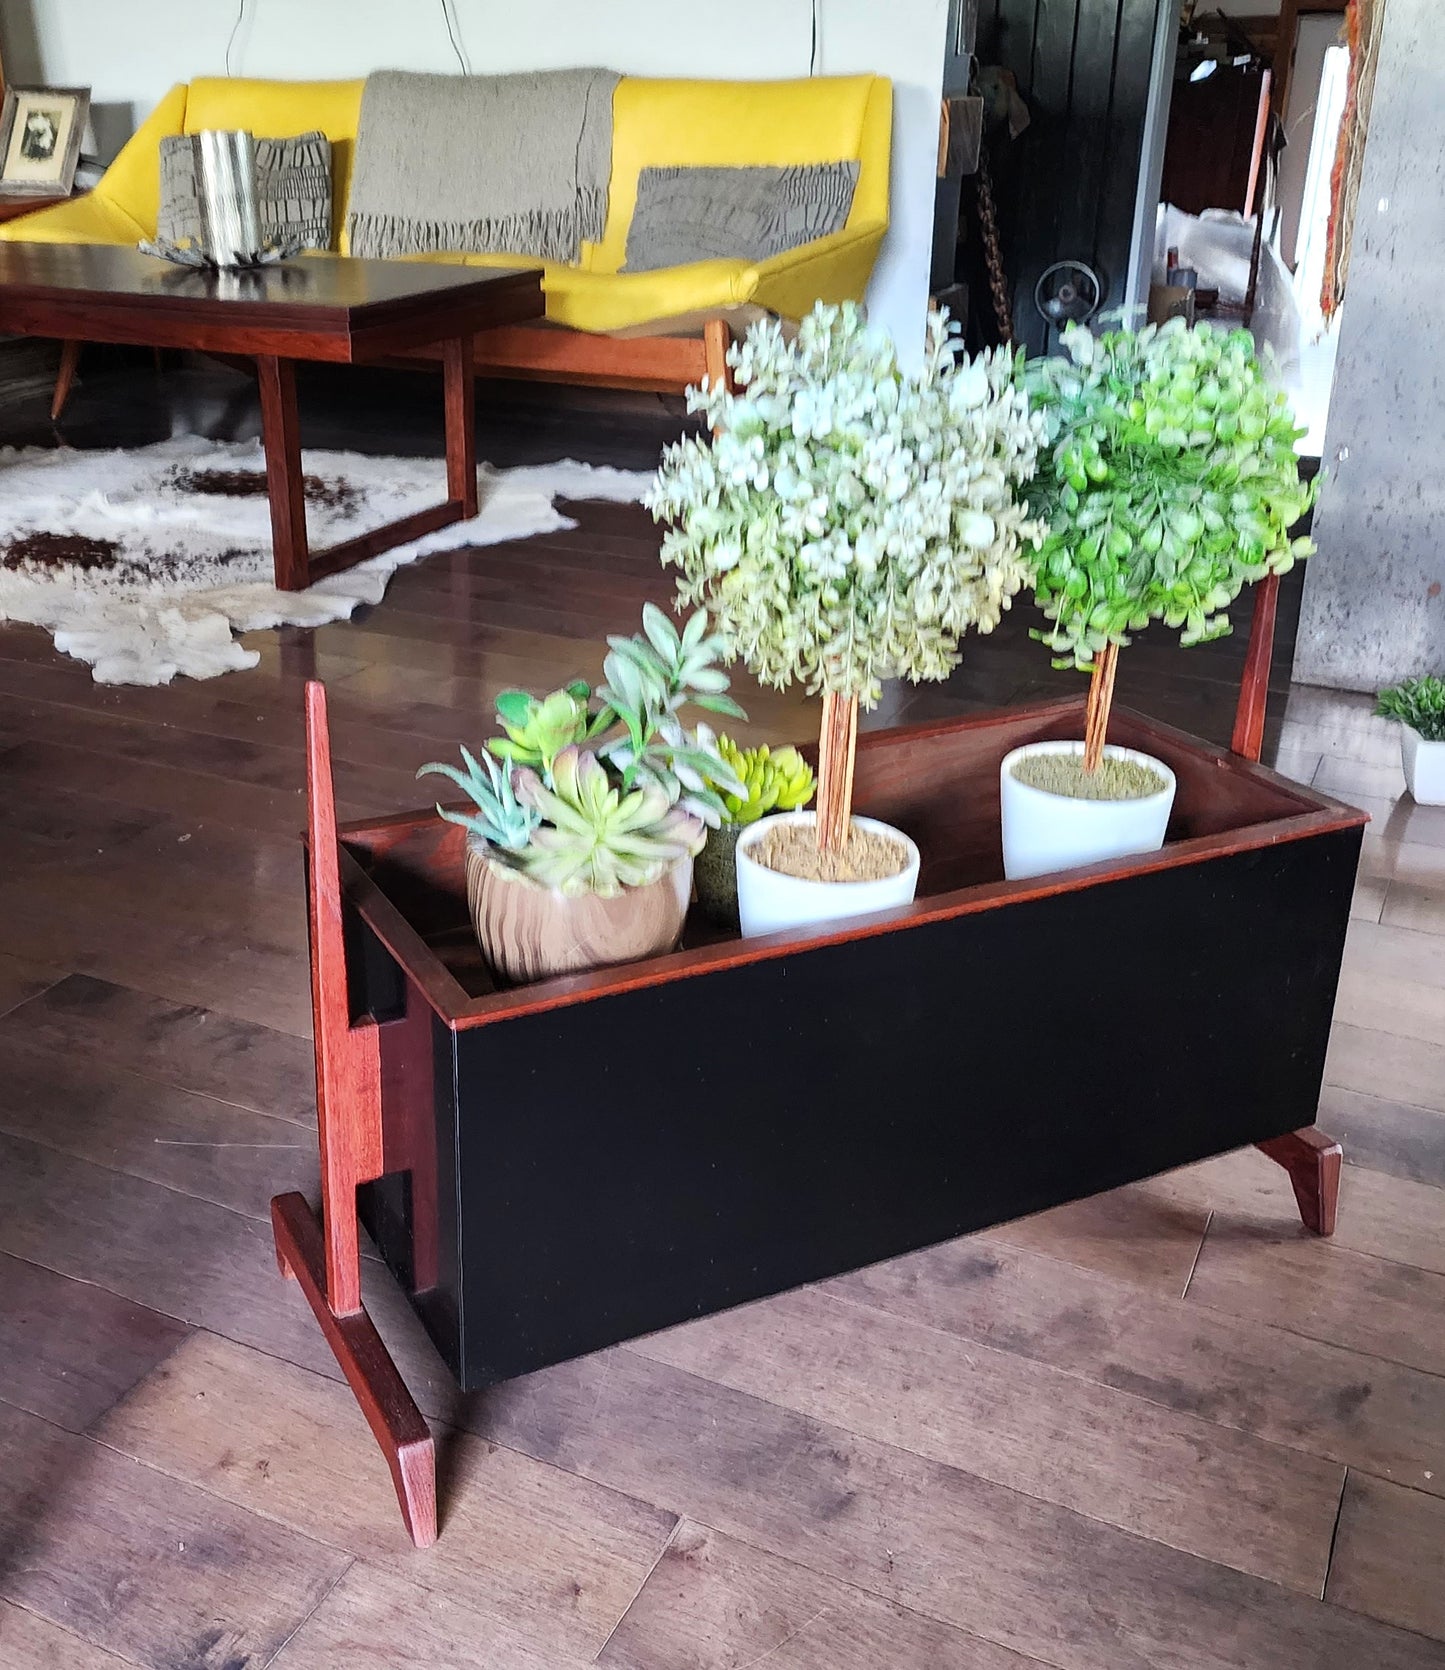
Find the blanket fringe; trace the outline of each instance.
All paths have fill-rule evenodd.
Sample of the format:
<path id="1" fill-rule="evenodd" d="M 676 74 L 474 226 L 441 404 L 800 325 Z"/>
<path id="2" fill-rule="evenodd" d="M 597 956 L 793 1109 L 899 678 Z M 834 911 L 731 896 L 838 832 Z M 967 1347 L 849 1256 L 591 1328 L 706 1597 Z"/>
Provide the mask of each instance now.
<path id="1" fill-rule="evenodd" d="M 605 226 L 606 191 L 579 191 L 576 209 L 551 211 L 535 210 L 507 216 L 459 221 L 421 221 L 397 214 L 349 213 L 346 222 L 350 254 L 365 258 L 435 254 L 508 254 L 575 265 L 583 242 L 600 240 Z"/>

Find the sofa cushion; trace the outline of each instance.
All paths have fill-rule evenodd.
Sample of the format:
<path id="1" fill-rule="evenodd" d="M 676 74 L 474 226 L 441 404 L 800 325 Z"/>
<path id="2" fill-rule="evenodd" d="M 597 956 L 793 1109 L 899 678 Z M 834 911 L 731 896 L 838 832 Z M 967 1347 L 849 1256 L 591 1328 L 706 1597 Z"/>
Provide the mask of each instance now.
<path id="1" fill-rule="evenodd" d="M 286 137 L 319 130 L 331 143 L 333 208 L 330 248 L 344 250 L 341 232 L 348 195 L 353 151 L 364 81 L 294 81 L 251 79 L 239 77 L 196 78 L 188 86 L 183 131 L 194 134 L 206 129 L 248 129 L 258 138 Z"/>
<path id="2" fill-rule="evenodd" d="M 867 75 L 782 81 L 670 80 L 626 76 L 614 96 L 614 137 L 607 228 L 588 265 L 616 273 L 626 260 L 626 241 L 635 206 L 639 175 L 645 168 L 681 166 L 789 166 L 856 158 L 862 163 L 849 226 L 887 222 L 891 89 L 886 79 Z"/>
<path id="3" fill-rule="evenodd" d="M 762 261 L 841 230 L 847 222 L 859 170 L 857 160 L 778 167 L 649 167 L 640 172 L 636 205 L 627 238 L 624 272 L 640 272 L 714 258 Z"/>
<path id="4" fill-rule="evenodd" d="M 264 239 L 311 249 L 326 249 L 330 246 L 332 217 L 331 146 L 323 134 L 315 131 L 288 138 L 258 138 L 255 147 L 259 218 Z M 183 248 L 203 244 L 205 232 L 198 164 L 193 135 L 163 137 L 160 147 L 161 186 L 158 228 L 159 240 Z"/>

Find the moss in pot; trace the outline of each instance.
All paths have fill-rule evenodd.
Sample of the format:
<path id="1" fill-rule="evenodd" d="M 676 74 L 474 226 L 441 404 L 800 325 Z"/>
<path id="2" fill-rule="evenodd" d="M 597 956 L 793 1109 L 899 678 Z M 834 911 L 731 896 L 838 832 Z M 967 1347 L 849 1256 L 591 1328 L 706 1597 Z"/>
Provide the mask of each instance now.
<path id="1" fill-rule="evenodd" d="M 916 885 L 920 854 L 903 832 L 851 814 L 858 711 L 876 705 L 884 678 L 943 679 L 958 665 L 960 637 L 970 628 L 990 632 L 1016 593 L 1033 579 L 1033 549 L 1043 530 L 1022 503 L 1022 486 L 1033 471 L 1042 423 L 1029 413 L 1014 357 L 1000 349 L 969 360 L 943 312 L 930 318 L 920 367 L 905 370 L 888 335 L 868 325 L 857 306 L 818 304 L 789 341 L 776 321 L 760 321 L 728 355 L 740 389 L 717 383 L 689 392 L 689 408 L 705 413 L 713 433 L 669 446 L 648 505 L 667 526 L 662 560 L 680 568 L 679 602 L 706 605 L 724 642 L 763 683 L 782 688 L 796 681 L 823 698 L 817 811 L 775 814 L 742 831 L 736 847 L 743 934 L 804 926 L 908 903 Z"/>
<path id="2" fill-rule="evenodd" d="M 1314 485 L 1301 482 L 1294 445 L 1300 435 L 1283 394 L 1269 385 L 1248 332 L 1175 322 L 1094 336 L 1080 326 L 1065 329 L 1066 355 L 1031 363 L 1024 380 L 1047 425 L 1047 444 L 1028 497 L 1049 528 L 1038 558 L 1035 601 L 1053 625 L 1033 634 L 1056 651 L 1055 666 L 1087 671 L 1091 679 L 1083 740 L 1032 744 L 1005 757 L 1000 775 L 1005 874 L 1017 878 L 1162 847 L 1173 799 L 1174 774 L 1160 761 L 1106 743 L 1119 649 L 1154 620 L 1180 630 L 1184 647 L 1210 641 L 1231 631 L 1228 609 L 1245 584 L 1285 571 L 1314 547 L 1289 533 L 1313 502 Z"/>
<path id="3" fill-rule="evenodd" d="M 644 611 L 645 636 L 610 638 L 603 683 L 594 692 L 580 681 L 539 699 L 519 691 L 503 692 L 496 704 L 503 735 L 490 740 L 479 759 L 462 747 L 463 769 L 437 762 L 420 769 L 447 776 L 468 794 L 475 811 L 437 810 L 443 818 L 465 828 L 468 903 L 483 955 L 499 983 L 515 984 L 664 953 L 679 943 L 691 890 L 693 860 L 723 816 L 722 794 L 745 791 L 705 725 L 684 728 L 679 711 L 689 704 L 734 717 L 746 717 L 726 693 L 729 680 L 716 664 L 721 646 L 698 611 L 679 633 L 662 611 L 649 604 Z"/>

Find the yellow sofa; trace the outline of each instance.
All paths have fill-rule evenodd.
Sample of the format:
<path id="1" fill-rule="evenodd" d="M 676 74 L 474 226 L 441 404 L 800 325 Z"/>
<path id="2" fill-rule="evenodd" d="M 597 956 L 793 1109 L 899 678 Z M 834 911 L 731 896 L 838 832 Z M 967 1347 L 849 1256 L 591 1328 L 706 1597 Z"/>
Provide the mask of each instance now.
<path id="1" fill-rule="evenodd" d="M 817 300 L 861 299 L 888 222 L 892 86 L 879 76 L 752 82 L 623 78 L 616 87 L 608 214 L 602 240 L 585 245 L 577 265 L 565 265 L 506 255 L 429 256 L 480 265 L 541 267 L 548 327 L 513 327 L 478 338 L 479 369 L 642 387 L 680 388 L 707 369 L 716 374 L 728 322 L 761 310 L 799 318 Z M 90 194 L 0 225 L 0 238 L 74 243 L 129 243 L 155 235 L 159 203 L 159 142 L 166 135 L 212 128 L 246 128 L 261 137 L 283 137 L 319 128 L 333 144 L 333 250 L 345 253 L 345 208 L 363 81 L 306 82 L 207 77 L 169 91 Z M 789 164 L 855 159 L 861 164 L 851 210 L 843 231 L 766 261 L 709 260 L 651 272 L 621 273 L 640 171 L 647 166 Z"/>

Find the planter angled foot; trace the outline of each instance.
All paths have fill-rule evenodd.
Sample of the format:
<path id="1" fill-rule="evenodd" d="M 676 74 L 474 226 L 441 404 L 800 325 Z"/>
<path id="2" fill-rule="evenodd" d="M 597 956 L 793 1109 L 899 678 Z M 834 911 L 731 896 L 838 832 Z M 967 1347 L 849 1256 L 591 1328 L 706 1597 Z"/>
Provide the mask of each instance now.
<path id="1" fill-rule="evenodd" d="M 1304 1226 L 1315 1234 L 1326 1238 L 1335 1231 L 1342 1162 L 1342 1145 L 1313 1126 L 1256 1144 L 1259 1150 L 1286 1170 L 1289 1174 Z"/>
<path id="2" fill-rule="evenodd" d="M 278 1263 L 300 1285 L 387 1461 L 406 1528 L 416 1547 L 428 1547 L 437 1540 L 437 1515 L 434 1443 L 430 1431 L 364 1308 L 340 1317 L 332 1311 L 326 1297 L 325 1252 L 320 1224 L 303 1196 L 294 1192 L 272 1197 L 271 1212 Z"/>

